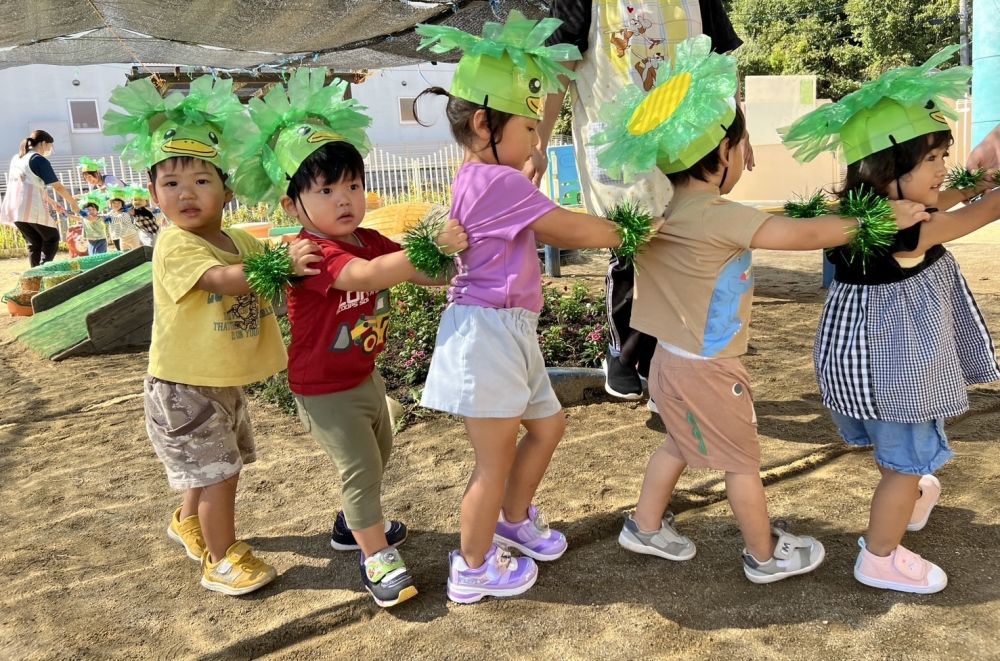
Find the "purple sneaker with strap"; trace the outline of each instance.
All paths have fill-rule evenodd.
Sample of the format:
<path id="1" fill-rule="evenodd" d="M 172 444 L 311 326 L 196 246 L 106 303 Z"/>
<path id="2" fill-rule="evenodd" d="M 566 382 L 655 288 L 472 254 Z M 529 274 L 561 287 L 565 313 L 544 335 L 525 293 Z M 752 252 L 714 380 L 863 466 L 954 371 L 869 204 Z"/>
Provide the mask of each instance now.
<path id="1" fill-rule="evenodd" d="M 524 557 L 513 558 L 509 551 L 491 545 L 481 566 L 475 569 L 470 569 L 459 551 L 452 551 L 449 556 L 450 564 L 447 592 L 449 600 L 460 603 L 471 603 L 479 601 L 485 596 L 506 597 L 520 595 L 532 587 L 537 579 L 537 566 L 532 559 Z"/>
<path id="2" fill-rule="evenodd" d="M 494 536 L 494 542 L 499 545 L 512 548 L 529 557 L 539 561 L 551 561 L 560 558 L 567 549 L 567 541 L 563 534 L 549 527 L 544 517 L 535 505 L 531 504 L 528 509 L 528 517 L 523 521 L 514 524 L 506 521 L 502 508 L 500 513 Z"/>

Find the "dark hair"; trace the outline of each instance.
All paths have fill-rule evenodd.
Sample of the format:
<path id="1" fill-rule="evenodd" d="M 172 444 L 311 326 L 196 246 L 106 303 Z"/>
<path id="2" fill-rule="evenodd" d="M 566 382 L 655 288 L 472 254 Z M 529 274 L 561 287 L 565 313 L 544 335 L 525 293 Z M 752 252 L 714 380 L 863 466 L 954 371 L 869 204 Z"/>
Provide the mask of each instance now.
<path id="1" fill-rule="evenodd" d="M 350 143 L 340 141 L 323 144 L 305 159 L 289 182 L 286 193 L 292 200 L 297 202 L 301 194 L 310 190 L 316 185 L 323 186 L 336 183 L 346 178 L 359 178 L 364 182 L 365 172 L 363 158 L 357 149 Z"/>
<path id="2" fill-rule="evenodd" d="M 416 108 L 417 102 L 424 94 L 431 94 L 447 97 L 446 115 L 454 138 L 462 146 L 471 150 L 475 147 L 476 135 L 472 126 L 472 118 L 478 110 L 486 108 L 487 121 L 493 144 L 499 144 L 501 131 L 514 115 L 493 109 L 452 95 L 446 90 L 440 87 L 431 87 L 420 93 L 413 101 L 413 114 L 417 122 L 423 126 L 428 126 L 419 119 Z"/>
<path id="3" fill-rule="evenodd" d="M 226 184 L 228 175 L 216 166 L 202 159 L 191 156 L 175 156 L 159 162 L 153 165 L 149 169 L 149 178 L 151 183 L 155 186 L 157 177 L 157 169 L 165 163 L 169 162 L 174 163 L 176 169 L 183 169 L 191 167 L 198 163 L 209 163 L 215 169 L 224 185 Z"/>
<path id="4" fill-rule="evenodd" d="M 912 170 L 933 150 L 949 146 L 954 141 L 950 130 L 943 130 L 919 136 L 874 153 L 848 166 L 843 187 L 835 193 L 843 199 L 852 191 L 859 192 L 868 187 L 879 195 L 885 195 L 892 183 Z"/>
<path id="5" fill-rule="evenodd" d="M 84 204 L 83 208 L 86 209 L 92 207 L 97 210 L 99 211 L 99 206 L 94 202 L 88 202 Z"/>
<path id="6" fill-rule="evenodd" d="M 676 186 L 686 184 L 691 178 L 707 182 L 707 177 L 719 171 L 721 165 L 720 148 L 715 148 L 688 169 L 678 172 L 667 174 L 668 179 Z M 733 121 L 725 130 L 724 138 L 720 140 L 719 147 L 724 139 L 729 138 L 730 149 L 736 146 L 746 137 L 746 127 L 745 120 L 742 110 L 737 106 Z"/>
<path id="7" fill-rule="evenodd" d="M 19 156 L 24 156 L 29 150 L 42 143 L 54 143 L 53 137 L 47 132 L 43 130 L 35 130 L 26 138 L 20 143 L 19 152 Z"/>
<path id="8" fill-rule="evenodd" d="M 120 197 L 113 197 L 109 198 L 109 203 L 115 201 L 117 201 L 121 203 L 123 208 L 125 205 L 125 200 Z"/>

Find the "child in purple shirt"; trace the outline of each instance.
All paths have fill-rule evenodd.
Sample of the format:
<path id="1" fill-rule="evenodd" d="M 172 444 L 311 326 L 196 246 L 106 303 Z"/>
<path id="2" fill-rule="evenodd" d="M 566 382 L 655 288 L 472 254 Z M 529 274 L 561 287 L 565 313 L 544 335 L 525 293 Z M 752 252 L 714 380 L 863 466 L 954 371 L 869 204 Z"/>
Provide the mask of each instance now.
<path id="1" fill-rule="evenodd" d="M 553 71 L 571 72 L 552 61 L 537 67 L 538 49 L 520 50 L 515 38 L 506 38 L 498 56 L 468 53 L 462 58 L 454 75 L 451 92 L 435 87 L 424 92 L 448 96 L 447 113 L 453 134 L 464 149 L 464 161 L 454 181 L 451 217 L 460 221 L 468 235 L 469 248 L 460 256 L 449 294 L 451 303 L 443 314 L 421 405 L 462 416 L 475 454 L 475 467 L 461 504 L 461 549 L 451 552 L 447 594 L 452 601 L 469 604 L 488 596 L 513 596 L 527 591 L 537 579 L 536 561 L 556 560 L 568 546 L 564 535 L 548 527 L 532 499 L 565 428 L 565 417 L 548 378 L 536 335 L 537 321 L 542 302 L 540 269 L 535 240 L 564 248 L 602 248 L 622 245 L 615 225 L 608 220 L 564 210 L 543 196 L 521 172 L 536 141 L 535 131 L 545 90 L 559 84 Z M 444 52 L 476 38 L 448 26 L 417 26 L 434 52 Z M 505 28 L 500 38 L 517 34 L 537 36 L 529 24 L 523 31 Z M 507 24 L 527 20 L 514 10 Z M 505 548 L 515 548 L 524 555 L 514 559 Z M 512 51 L 525 66 L 516 66 L 508 53 Z M 527 430 L 518 443 L 519 427 Z"/>

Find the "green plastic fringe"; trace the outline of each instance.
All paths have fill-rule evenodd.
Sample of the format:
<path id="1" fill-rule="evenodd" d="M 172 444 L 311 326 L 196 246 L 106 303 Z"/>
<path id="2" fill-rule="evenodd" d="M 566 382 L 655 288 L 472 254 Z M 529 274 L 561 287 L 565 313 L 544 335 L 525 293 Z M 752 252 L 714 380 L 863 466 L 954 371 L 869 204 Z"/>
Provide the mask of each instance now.
<path id="1" fill-rule="evenodd" d="M 262 252 L 249 255 L 244 261 L 243 266 L 250 289 L 266 300 L 273 300 L 283 293 L 286 286 L 290 285 L 294 276 L 293 266 L 286 243 L 275 247 L 266 244 Z"/>
<path id="2" fill-rule="evenodd" d="M 424 218 L 415 226 L 405 233 L 402 245 L 408 260 L 417 270 L 434 279 L 439 279 L 447 277 L 451 274 L 454 266 L 454 256 L 445 255 L 435 241 L 447 218 L 447 212 L 443 215 L 439 214 L 430 214 Z"/>
<path id="3" fill-rule="evenodd" d="M 875 248 L 885 248 L 891 245 L 898 230 L 893 211 L 888 199 L 869 191 L 860 192 L 851 191 L 846 198 L 841 200 L 838 212 L 840 216 L 858 219 L 859 224 L 853 238 L 847 246 L 849 251 L 849 261 L 860 259 L 863 267 Z"/>
<path id="4" fill-rule="evenodd" d="M 607 217 L 616 224 L 618 234 L 621 239 L 621 245 L 611 251 L 621 263 L 628 264 L 633 263 L 635 258 L 641 251 L 644 246 L 653 236 L 653 217 L 636 200 L 630 200 L 618 204 L 610 210 Z"/>

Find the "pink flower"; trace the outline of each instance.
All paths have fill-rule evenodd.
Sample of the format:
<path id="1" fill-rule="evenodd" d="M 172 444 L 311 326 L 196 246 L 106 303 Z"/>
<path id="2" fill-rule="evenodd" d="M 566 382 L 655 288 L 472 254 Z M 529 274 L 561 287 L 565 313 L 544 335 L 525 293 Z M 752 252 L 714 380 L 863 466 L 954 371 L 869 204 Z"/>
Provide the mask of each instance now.
<path id="1" fill-rule="evenodd" d="M 595 329 L 588 334 L 587 338 L 590 342 L 597 343 L 602 341 L 602 334 L 601 330 L 597 330 Z"/>

